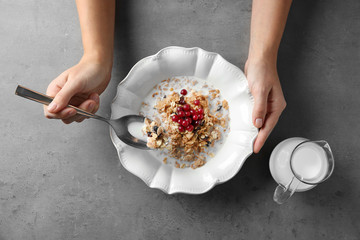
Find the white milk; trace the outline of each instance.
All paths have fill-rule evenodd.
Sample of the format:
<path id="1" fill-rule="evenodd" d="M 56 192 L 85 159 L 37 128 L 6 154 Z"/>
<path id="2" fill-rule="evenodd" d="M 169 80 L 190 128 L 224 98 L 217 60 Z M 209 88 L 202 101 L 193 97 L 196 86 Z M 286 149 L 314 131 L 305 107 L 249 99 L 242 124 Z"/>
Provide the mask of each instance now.
<path id="1" fill-rule="evenodd" d="M 293 164 L 293 170 L 297 175 L 301 176 L 302 180 L 309 182 L 313 182 L 315 183 L 321 181 L 326 175 L 328 167 L 328 163 L 326 154 L 322 148 L 318 145 L 314 143 L 309 142 L 302 145 L 294 152 L 292 164 Z"/>
<path id="2" fill-rule="evenodd" d="M 142 122 L 130 122 L 128 126 L 128 130 L 131 135 L 137 138 L 146 142 L 147 142 L 147 137 L 143 134 L 142 129 L 144 125 L 144 123 Z"/>
<path id="3" fill-rule="evenodd" d="M 295 173 L 301 176 L 304 181 L 315 182 L 321 181 L 325 177 L 328 164 L 326 154 L 322 148 L 314 143 L 309 142 L 300 147 L 294 152 L 293 161 L 293 169 Z M 283 141 L 276 146 L 271 155 L 269 165 L 271 173 L 275 181 L 285 186 L 290 182 L 294 175 L 293 174 L 290 167 L 290 158 L 293 151 L 296 146 L 307 139 L 303 138 L 290 138 Z M 315 185 L 311 185 L 300 182 L 296 191 L 305 191 L 315 187 Z"/>

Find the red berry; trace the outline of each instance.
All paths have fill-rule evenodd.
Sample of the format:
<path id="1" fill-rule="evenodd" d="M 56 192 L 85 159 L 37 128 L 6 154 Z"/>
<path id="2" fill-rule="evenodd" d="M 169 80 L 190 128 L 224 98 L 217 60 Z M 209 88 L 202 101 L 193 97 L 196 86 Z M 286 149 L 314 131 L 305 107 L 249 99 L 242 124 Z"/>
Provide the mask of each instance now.
<path id="1" fill-rule="evenodd" d="M 185 104 L 183 108 L 185 111 L 190 111 L 190 105 L 189 104 Z"/>
<path id="2" fill-rule="evenodd" d="M 191 116 L 192 115 L 196 114 L 196 111 L 192 109 L 190 111 Z"/>
<path id="3" fill-rule="evenodd" d="M 179 133 L 180 132 L 184 132 L 185 131 L 185 127 L 184 127 L 180 125 L 181 126 L 178 126 Z"/>
<path id="4" fill-rule="evenodd" d="M 182 123 L 182 119 L 179 118 L 177 121 L 180 125 Z"/>
<path id="5" fill-rule="evenodd" d="M 198 120 L 194 122 L 194 126 L 195 124 L 196 126 L 200 124 L 200 120 Z"/>
<path id="6" fill-rule="evenodd" d="M 177 107 L 177 112 L 183 111 L 185 110 L 181 107 Z"/>
<path id="7" fill-rule="evenodd" d="M 203 117 L 203 114 L 198 114 L 198 119 L 201 119 L 199 120 L 203 119 L 204 115 Z"/>
<path id="8" fill-rule="evenodd" d="M 194 100 L 194 104 L 197 105 L 201 104 L 200 103 L 200 101 L 198 100 Z"/>
<path id="9" fill-rule="evenodd" d="M 186 111 L 185 114 L 186 117 L 190 117 L 191 115 L 192 114 L 188 111 Z"/>
<path id="10" fill-rule="evenodd" d="M 186 119 L 185 120 L 189 122 L 190 125 L 192 123 L 192 119 L 190 117 L 186 117 Z"/>
<path id="11" fill-rule="evenodd" d="M 187 127 L 189 124 L 190 123 L 186 120 L 183 120 L 182 122 L 182 126 Z"/>
<path id="12" fill-rule="evenodd" d="M 198 121 L 198 115 L 194 115 L 193 114 L 192 119 L 196 121 L 197 119 Z"/>
<path id="13" fill-rule="evenodd" d="M 179 119 L 180 118 L 176 115 L 173 115 L 172 117 L 172 121 L 177 122 Z"/>
<path id="14" fill-rule="evenodd" d="M 194 126 L 192 125 L 188 125 L 186 128 L 187 131 L 192 132 L 194 130 Z"/>
<path id="15" fill-rule="evenodd" d="M 197 111 L 198 114 L 203 114 L 203 112 L 204 112 L 202 108 L 199 108 Z"/>
<path id="16" fill-rule="evenodd" d="M 179 110 L 178 115 L 180 118 L 185 116 L 185 112 L 184 111 L 180 111 Z"/>
<path id="17" fill-rule="evenodd" d="M 181 95 L 186 95 L 187 94 L 187 90 L 185 89 L 183 89 L 180 91 Z"/>

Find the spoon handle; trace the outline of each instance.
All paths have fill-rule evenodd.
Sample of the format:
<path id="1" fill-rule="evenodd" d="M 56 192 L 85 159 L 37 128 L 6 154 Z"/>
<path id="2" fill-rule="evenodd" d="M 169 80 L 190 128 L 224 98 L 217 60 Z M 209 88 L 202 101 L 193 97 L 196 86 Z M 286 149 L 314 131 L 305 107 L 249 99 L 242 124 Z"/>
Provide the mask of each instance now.
<path id="1" fill-rule="evenodd" d="M 44 94 L 37 92 L 25 87 L 18 85 L 16 89 L 15 94 L 17 95 L 36 102 L 46 105 L 48 105 L 52 102 L 53 98 Z M 72 108 L 76 110 L 78 114 L 88 117 L 93 118 L 107 122 L 108 122 L 108 119 L 102 117 L 83 110 L 74 106 L 70 105 L 66 106 Z"/>

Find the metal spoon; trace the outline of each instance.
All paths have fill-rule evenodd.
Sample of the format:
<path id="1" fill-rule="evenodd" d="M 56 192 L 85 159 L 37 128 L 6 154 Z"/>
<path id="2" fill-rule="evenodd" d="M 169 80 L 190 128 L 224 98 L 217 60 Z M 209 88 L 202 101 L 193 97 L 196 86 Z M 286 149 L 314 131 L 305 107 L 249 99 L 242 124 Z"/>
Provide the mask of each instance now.
<path id="1" fill-rule="evenodd" d="M 144 122 L 144 117 L 137 115 L 127 115 L 122 117 L 118 119 L 109 119 L 93 114 L 71 105 L 66 106 L 72 108 L 76 110 L 78 114 L 88 117 L 103 121 L 107 123 L 112 127 L 116 134 L 119 138 L 121 140 L 125 143 L 133 147 L 146 150 L 151 150 L 147 146 L 145 141 L 139 139 L 131 135 L 128 129 L 129 124 L 133 122 Z M 47 105 L 49 105 L 54 98 L 48 96 L 32 90 L 19 85 L 18 84 L 15 94 L 22 97 Z"/>

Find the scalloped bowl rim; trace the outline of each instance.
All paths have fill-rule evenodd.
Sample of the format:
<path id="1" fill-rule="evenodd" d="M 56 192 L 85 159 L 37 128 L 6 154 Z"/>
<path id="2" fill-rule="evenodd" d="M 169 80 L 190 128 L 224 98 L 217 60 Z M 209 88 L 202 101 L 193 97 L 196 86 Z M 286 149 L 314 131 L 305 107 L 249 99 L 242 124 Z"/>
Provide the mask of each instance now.
<path id="1" fill-rule="evenodd" d="M 152 181 L 144 178 L 140 176 L 140 174 L 129 169 L 123 160 L 121 156 L 121 150 L 116 143 L 121 141 L 116 135 L 113 129 L 109 126 L 110 132 L 110 137 L 114 146 L 115 146 L 120 161 L 123 167 L 129 172 L 141 179 L 148 187 L 158 189 L 162 191 L 167 194 L 178 194 L 176 193 L 185 194 L 189 194 L 196 195 L 205 193 L 209 191 L 216 186 L 220 184 L 228 181 L 236 175 L 241 169 L 247 158 L 250 157 L 253 152 L 253 145 L 258 133 L 258 128 L 254 133 L 251 140 L 251 147 L 250 151 L 246 154 L 244 158 L 237 167 L 236 171 L 233 171 L 232 173 L 222 177 L 221 181 L 218 177 L 205 188 L 194 190 L 174 190 L 170 187 L 166 188 L 159 186 L 151 186 Z M 156 54 L 145 57 L 138 61 L 130 70 L 126 76 L 117 86 L 117 90 L 116 94 L 111 103 L 111 116 L 113 111 L 112 112 L 113 103 L 117 100 L 119 92 L 118 89 L 123 83 L 127 81 L 130 75 L 141 65 L 145 62 L 150 59 L 154 59 L 161 55 L 163 51 L 174 49 L 180 49 L 188 51 L 194 51 L 192 50 L 202 51 L 207 54 L 211 55 L 215 55 L 220 58 L 228 64 L 235 68 L 239 70 L 243 73 L 241 69 L 229 62 L 225 59 L 219 54 L 214 52 L 210 52 L 203 49 L 199 47 L 194 47 L 188 48 L 176 46 L 170 46 L 159 50 Z M 253 99 L 251 96 L 251 102 L 253 105 Z M 250 96 L 252 94 L 249 92 Z"/>

